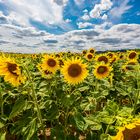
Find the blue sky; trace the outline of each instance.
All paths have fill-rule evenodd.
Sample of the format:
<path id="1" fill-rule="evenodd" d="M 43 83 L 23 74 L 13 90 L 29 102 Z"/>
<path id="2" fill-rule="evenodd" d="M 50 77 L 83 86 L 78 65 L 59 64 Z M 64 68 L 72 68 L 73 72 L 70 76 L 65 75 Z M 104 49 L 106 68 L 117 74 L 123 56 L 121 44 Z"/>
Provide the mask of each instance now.
<path id="1" fill-rule="evenodd" d="M 127 49 L 140 48 L 140 8 L 140 0 L 29 0 L 0 0 L 0 37 L 1 35 L 0 44 L 0 50 L 5 51 L 21 52 L 26 53 L 30 53 L 52 51 L 63 51 L 70 50 L 79 51 L 93 47 L 97 50 L 108 50 Z"/>

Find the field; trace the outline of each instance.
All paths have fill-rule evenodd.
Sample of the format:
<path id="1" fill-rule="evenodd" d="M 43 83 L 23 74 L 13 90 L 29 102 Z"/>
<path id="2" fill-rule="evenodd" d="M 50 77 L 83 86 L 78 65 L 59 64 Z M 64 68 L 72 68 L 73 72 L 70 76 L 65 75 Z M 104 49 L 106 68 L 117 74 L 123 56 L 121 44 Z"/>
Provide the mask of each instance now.
<path id="1" fill-rule="evenodd" d="M 92 48 L 79 53 L 65 52 L 46 54 L 24 54 L 4 53 L 0 53 L 0 140 L 136 140 L 140 139 L 140 60 L 140 54 L 139 50 L 129 50 L 121 52 L 110 52 L 98 53 Z"/>

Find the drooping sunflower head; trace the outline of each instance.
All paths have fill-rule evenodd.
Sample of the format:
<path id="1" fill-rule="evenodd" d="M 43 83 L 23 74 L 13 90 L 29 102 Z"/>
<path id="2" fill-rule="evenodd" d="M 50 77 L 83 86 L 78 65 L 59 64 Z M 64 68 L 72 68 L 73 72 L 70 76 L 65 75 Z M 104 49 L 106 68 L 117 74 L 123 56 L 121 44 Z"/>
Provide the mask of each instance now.
<path id="1" fill-rule="evenodd" d="M 13 60 L 10 58 L 3 58 L 2 62 L 0 66 L 0 75 L 4 76 L 4 80 L 7 82 L 11 83 L 13 86 L 17 86 L 21 84 L 22 83 L 24 83 L 26 78 L 24 78 L 26 77 L 22 75 L 19 65 Z"/>
<path id="2" fill-rule="evenodd" d="M 93 60 L 93 56 L 94 57 L 92 53 L 87 53 L 86 55 L 86 59 L 89 61 Z"/>
<path id="3" fill-rule="evenodd" d="M 93 73 L 97 79 L 102 79 L 109 76 L 109 75 L 112 70 L 112 69 L 109 65 L 105 64 L 97 64 L 95 67 L 94 71 L 93 72 Z"/>
<path id="4" fill-rule="evenodd" d="M 138 57 L 138 55 L 136 51 L 128 51 L 128 59 L 132 59 L 130 60 L 134 59 L 137 59 Z"/>
<path id="5" fill-rule="evenodd" d="M 97 62 L 104 62 L 105 64 L 109 63 L 109 59 L 107 55 L 103 54 L 99 55 L 97 55 L 95 59 Z"/>
<path id="6" fill-rule="evenodd" d="M 126 71 L 130 71 L 135 70 L 135 65 L 137 65 L 139 63 L 135 60 L 131 60 L 127 62 L 126 61 L 125 65 L 122 66 L 122 70 L 126 72 Z"/>
<path id="7" fill-rule="evenodd" d="M 59 62 L 58 61 L 54 56 L 50 55 L 45 55 L 43 60 L 41 66 L 44 71 L 47 70 L 53 73 L 55 73 L 59 68 Z"/>
<path id="8" fill-rule="evenodd" d="M 72 59 L 67 60 L 64 62 L 64 66 L 62 67 L 61 71 L 64 76 L 64 78 L 67 83 L 75 85 L 76 84 L 80 83 L 86 78 L 88 74 L 87 65 L 82 63 L 82 61 L 83 60 L 79 59 L 73 57 Z"/>
<path id="9" fill-rule="evenodd" d="M 123 127 L 120 127 L 118 132 L 116 136 L 112 137 L 112 140 L 140 140 L 140 122 L 138 121 L 136 121 L 136 122 L 128 124 Z"/>

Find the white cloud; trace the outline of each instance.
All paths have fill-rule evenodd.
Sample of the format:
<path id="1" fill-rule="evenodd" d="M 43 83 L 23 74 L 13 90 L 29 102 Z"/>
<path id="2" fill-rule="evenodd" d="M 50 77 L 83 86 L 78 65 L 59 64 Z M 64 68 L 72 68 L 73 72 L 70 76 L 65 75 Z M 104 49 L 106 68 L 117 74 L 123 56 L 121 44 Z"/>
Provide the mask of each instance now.
<path id="1" fill-rule="evenodd" d="M 110 10 L 113 4 L 111 1 L 112 0 L 101 0 L 101 3 L 100 4 L 96 4 L 92 10 L 90 12 L 90 16 L 93 18 L 101 18 L 102 11 L 103 12 L 109 10 Z"/>
<path id="2" fill-rule="evenodd" d="M 103 20 L 107 20 L 108 17 L 105 13 L 102 17 Z"/>
<path id="3" fill-rule="evenodd" d="M 112 7 L 113 3 L 112 4 L 111 0 L 101 0 L 101 6 L 100 4 L 101 10 L 108 10 Z"/>
<path id="4" fill-rule="evenodd" d="M 128 6 L 129 0 L 122 0 L 121 4 L 118 6 L 116 6 L 110 10 L 110 15 L 113 19 L 117 19 L 121 18 L 123 14 L 127 12 L 130 8 L 132 8 L 131 4 L 130 6 L 129 4 Z"/>
<path id="5" fill-rule="evenodd" d="M 89 20 L 90 19 L 90 15 L 89 17 L 88 13 L 84 13 L 84 14 L 81 18 L 84 20 Z"/>
<path id="6" fill-rule="evenodd" d="M 68 19 L 65 20 L 66 23 L 69 23 L 73 20 Z"/>
<path id="7" fill-rule="evenodd" d="M 79 6 L 86 0 L 74 0 L 75 3 Z"/>
<path id="8" fill-rule="evenodd" d="M 59 5 L 61 5 L 65 6 L 67 4 L 68 0 L 52 0 L 55 2 Z"/>
<path id="9" fill-rule="evenodd" d="M 14 0 L 7 0 L 2 2 L 8 7 L 10 14 L 11 19 L 12 19 L 18 23 L 20 23 L 22 25 L 30 25 L 29 19 L 30 21 L 30 19 L 45 23 L 50 24 L 58 24 L 62 22 L 63 22 L 63 7 L 66 5 L 67 1 L 68 0 L 42 0 L 44 1 L 36 0 L 18 0 L 20 1 Z"/>
<path id="10" fill-rule="evenodd" d="M 111 50 L 125 49 L 129 49 L 140 48 L 140 25 L 136 24 L 121 24 L 112 26 L 109 30 L 104 30 L 99 28 L 91 29 L 85 29 L 68 32 L 62 35 L 54 35 L 44 32 L 40 31 L 37 31 L 33 28 L 16 27 L 16 26 L 4 24 L 0 26 L 0 50 L 4 51 L 15 52 L 29 53 L 50 52 L 64 51 L 68 50 L 75 51 L 79 51 L 93 47 L 98 51 Z"/>
<path id="11" fill-rule="evenodd" d="M 107 21 L 99 25 L 94 25 L 94 28 L 98 30 L 105 30 L 107 28 L 111 28 L 113 26 L 112 22 L 109 22 Z"/>
<path id="12" fill-rule="evenodd" d="M 86 22 L 79 22 L 78 24 L 77 22 L 78 28 L 84 28 L 94 25 L 92 23 Z"/>

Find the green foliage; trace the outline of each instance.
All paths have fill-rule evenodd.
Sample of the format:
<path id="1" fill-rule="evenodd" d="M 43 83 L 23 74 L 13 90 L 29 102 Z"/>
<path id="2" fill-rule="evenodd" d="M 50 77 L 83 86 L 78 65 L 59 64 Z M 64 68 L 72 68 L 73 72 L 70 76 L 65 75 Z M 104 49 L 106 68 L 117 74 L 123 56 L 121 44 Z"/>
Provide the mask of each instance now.
<path id="1" fill-rule="evenodd" d="M 20 59 L 21 67 L 23 72 L 27 77 L 26 83 L 17 87 L 13 87 L 8 83 L 4 81 L 3 77 L 0 77 L 0 140 L 6 140 L 7 135 L 14 136 L 19 140 L 32 140 L 45 139 L 45 138 L 53 140 L 53 139 L 60 140 L 79 140 L 79 137 L 83 137 L 83 139 L 90 140 L 111 140 L 111 136 L 116 134 L 116 128 L 120 127 L 127 123 L 131 122 L 135 118 L 140 118 L 140 68 L 139 63 L 136 71 L 123 72 L 121 68 L 124 63 L 123 61 L 117 61 L 112 64 L 114 74 L 112 84 L 109 77 L 102 79 L 97 79 L 91 74 L 81 83 L 77 85 L 70 85 L 65 82 L 59 70 L 49 79 L 44 78 L 38 70 L 36 66 L 40 62 L 41 54 L 37 59 L 33 59 L 29 57 Z M 92 61 L 89 64 L 89 71 L 91 72 L 93 65 Z M 64 56 L 65 59 L 68 56 Z M 21 66 L 23 62 L 24 66 Z"/>

